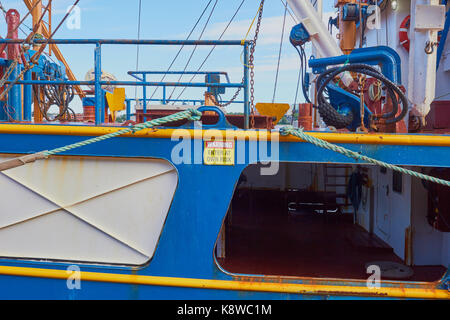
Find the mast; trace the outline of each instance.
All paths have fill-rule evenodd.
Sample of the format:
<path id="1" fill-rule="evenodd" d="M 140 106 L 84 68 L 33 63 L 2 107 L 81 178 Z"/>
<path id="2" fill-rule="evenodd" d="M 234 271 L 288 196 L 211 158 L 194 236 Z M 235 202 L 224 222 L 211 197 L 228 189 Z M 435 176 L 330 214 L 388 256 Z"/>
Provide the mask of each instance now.
<path id="1" fill-rule="evenodd" d="M 36 5 L 35 6 L 32 12 L 33 29 L 36 25 L 37 27 L 37 31 L 35 31 L 39 34 L 42 34 L 42 23 L 39 23 L 42 13 L 42 1 L 40 0 L 30 0 L 33 1 L 32 5 Z M 41 45 L 35 44 L 33 46 L 33 50 L 39 50 L 40 46 Z"/>
<path id="2" fill-rule="evenodd" d="M 31 13 L 32 15 L 32 23 L 33 31 L 36 25 L 37 27 L 36 31 L 38 34 L 42 34 L 42 23 L 39 23 L 42 13 L 42 0 L 31 0 L 33 1 L 32 5 L 36 5 L 35 6 Z M 40 108 L 40 100 L 39 98 L 43 99 L 41 91 L 33 96 L 34 122 L 43 122 L 43 115 Z M 40 48 L 40 44 L 33 44 L 33 50 L 38 51 Z M 33 80 L 36 80 L 36 78 L 33 74 Z M 42 97 L 37 97 L 39 93 Z"/>

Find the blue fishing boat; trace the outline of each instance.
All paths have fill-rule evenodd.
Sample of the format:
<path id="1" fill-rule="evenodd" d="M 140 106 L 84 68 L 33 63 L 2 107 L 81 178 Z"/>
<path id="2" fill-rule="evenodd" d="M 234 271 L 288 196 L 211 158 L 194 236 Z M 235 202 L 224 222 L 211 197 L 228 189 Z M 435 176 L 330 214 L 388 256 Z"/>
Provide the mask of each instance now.
<path id="1" fill-rule="evenodd" d="M 448 97 L 450 74 L 449 5 L 446 0 L 335 0 L 336 13 L 325 19 L 321 1 L 288 0 L 279 4 L 282 11 L 297 21 L 288 35 L 301 60 L 298 82 L 291 85 L 304 95 L 304 103 L 289 104 L 256 102 L 254 87 L 260 25 L 264 23 L 264 0 L 257 3 L 253 39 L 225 40 L 57 39 L 57 30 L 77 8 L 77 0 L 56 28 L 51 27 L 51 1 L 23 0 L 28 12 L 3 7 L 7 34 L 0 44 L 0 299 L 259 299 L 450 299 L 450 101 Z M 128 79 L 120 80 L 103 70 L 102 49 L 106 46 L 240 48 L 242 79 L 232 82 L 226 70 L 130 70 Z M 93 51 L 94 67 L 81 82 L 76 78 L 58 45 Z M 166 96 L 166 89 L 175 88 L 203 88 L 203 96 L 183 100 Z M 33 20 L 32 30 L 25 39 L 19 38 L 18 30 L 27 17 Z M 183 75 L 204 77 L 204 82 L 163 80 Z M 142 90 L 141 98 L 127 96 L 126 86 Z M 148 93 L 163 87 L 163 96 L 154 98 Z M 268 314 L 271 308 L 260 306 L 252 312 Z M 241 112 L 227 112 L 231 103 Z M 82 102 L 82 113 L 72 106 Z"/>

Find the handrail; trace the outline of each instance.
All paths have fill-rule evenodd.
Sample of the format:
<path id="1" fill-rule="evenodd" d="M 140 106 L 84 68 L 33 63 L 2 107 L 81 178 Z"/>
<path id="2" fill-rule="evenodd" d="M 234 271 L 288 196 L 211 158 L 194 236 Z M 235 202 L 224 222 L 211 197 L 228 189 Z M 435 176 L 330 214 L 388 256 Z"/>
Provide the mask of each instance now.
<path id="1" fill-rule="evenodd" d="M 95 124 L 98 125 L 105 121 L 105 108 L 103 96 L 102 86 L 143 86 L 144 90 L 146 86 L 197 87 L 202 87 L 243 88 L 244 98 L 244 108 L 245 128 L 249 127 L 250 104 L 249 99 L 249 74 L 248 61 L 249 48 L 252 41 L 230 40 L 175 40 L 145 39 L 141 40 L 125 39 L 32 39 L 29 44 L 43 44 L 43 43 L 68 45 L 80 44 L 95 45 L 94 60 L 95 58 L 95 77 L 94 81 L 74 81 L 32 80 L 26 79 L 13 82 L 11 78 L 5 83 L 13 83 L 16 85 L 30 85 L 34 84 L 49 85 L 59 85 L 63 84 L 77 86 L 90 85 L 95 87 Z M 134 74 L 143 74 L 144 76 L 141 82 L 129 81 L 102 81 L 101 77 L 102 73 L 101 62 L 102 55 L 101 50 L 103 45 L 184 45 L 207 46 L 240 46 L 244 48 L 244 61 L 243 68 L 244 74 L 242 83 L 229 83 L 228 73 L 216 72 L 212 72 L 216 74 L 223 74 L 227 77 L 228 83 L 224 83 L 160 82 L 151 82 L 145 81 L 145 74 L 155 74 L 157 71 L 142 71 Z M 23 43 L 24 39 L 0 39 L 0 44 L 12 44 Z M 31 103 L 23 108 L 25 110 L 31 109 Z M 198 71 L 197 73 L 202 73 L 206 74 L 211 72 Z M 144 104 L 144 114 L 146 111 L 146 104 Z M 192 74 L 188 70 L 185 74 Z"/>

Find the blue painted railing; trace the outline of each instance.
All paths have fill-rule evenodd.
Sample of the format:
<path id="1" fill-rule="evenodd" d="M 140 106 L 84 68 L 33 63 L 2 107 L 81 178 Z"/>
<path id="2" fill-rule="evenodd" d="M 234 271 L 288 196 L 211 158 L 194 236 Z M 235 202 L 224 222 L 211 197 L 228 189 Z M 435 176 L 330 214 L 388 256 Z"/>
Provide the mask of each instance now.
<path id="1" fill-rule="evenodd" d="M 245 128 L 249 127 L 250 104 L 249 103 L 249 69 L 248 67 L 250 42 L 237 40 L 138 40 L 116 39 L 53 39 L 48 41 L 49 44 L 77 45 L 86 44 L 95 45 L 94 55 L 95 71 L 95 77 L 94 81 L 52 81 L 30 80 L 28 75 L 25 80 L 16 81 L 15 85 L 25 85 L 27 88 L 34 84 L 41 84 L 56 85 L 60 84 L 71 85 L 90 85 L 95 87 L 95 123 L 98 125 L 104 122 L 105 112 L 101 87 L 106 85 L 123 86 L 142 86 L 146 87 L 150 86 L 179 87 L 210 87 L 243 88 L 244 98 L 244 106 Z M 241 83 L 216 83 L 156 82 L 140 81 L 142 82 L 126 81 L 101 81 L 102 59 L 102 45 L 174 45 L 217 46 L 242 46 L 244 50 L 243 77 L 244 81 Z M 6 43 L 11 44 L 23 43 L 25 40 L 17 39 L 0 39 L 0 44 Z M 27 104 L 24 108 L 27 116 L 31 113 L 31 99 L 27 99 Z M 35 40 L 30 44 L 45 44 L 48 40 Z M 11 79 L 5 83 L 12 83 Z M 146 106 L 144 103 L 144 113 Z"/>

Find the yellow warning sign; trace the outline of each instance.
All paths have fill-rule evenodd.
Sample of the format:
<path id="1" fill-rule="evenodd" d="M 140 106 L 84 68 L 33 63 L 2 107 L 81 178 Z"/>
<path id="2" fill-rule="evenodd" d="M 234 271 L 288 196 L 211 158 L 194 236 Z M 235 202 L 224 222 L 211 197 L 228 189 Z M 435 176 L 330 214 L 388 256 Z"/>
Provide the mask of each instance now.
<path id="1" fill-rule="evenodd" d="M 205 141 L 204 150 L 204 165 L 235 165 L 235 141 Z"/>

